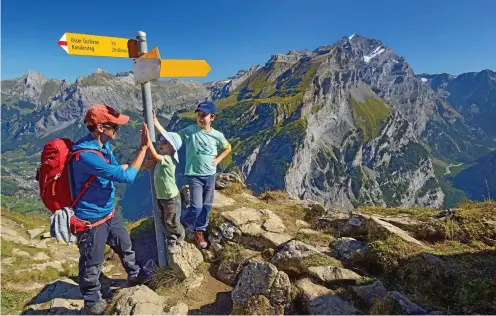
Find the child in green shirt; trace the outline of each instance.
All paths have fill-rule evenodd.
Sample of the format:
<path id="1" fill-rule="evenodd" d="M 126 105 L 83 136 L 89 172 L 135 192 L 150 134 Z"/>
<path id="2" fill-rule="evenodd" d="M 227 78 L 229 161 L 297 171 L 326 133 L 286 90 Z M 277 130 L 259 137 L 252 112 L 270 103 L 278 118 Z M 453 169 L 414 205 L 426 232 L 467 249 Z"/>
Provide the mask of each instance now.
<path id="1" fill-rule="evenodd" d="M 179 220 L 181 205 L 181 198 L 176 183 L 175 174 L 176 166 L 179 162 L 178 151 L 182 144 L 182 140 L 178 134 L 162 131 L 158 143 L 158 147 L 161 154 L 158 154 L 153 145 L 150 136 L 148 142 L 148 150 L 153 162 L 149 162 L 145 165 L 151 166 L 155 164 L 154 175 L 154 179 L 155 191 L 158 204 L 161 211 L 161 216 L 166 228 L 165 233 L 167 240 L 167 248 L 170 253 L 174 253 L 178 251 L 177 244 L 182 242 L 185 237 L 185 231 Z"/>

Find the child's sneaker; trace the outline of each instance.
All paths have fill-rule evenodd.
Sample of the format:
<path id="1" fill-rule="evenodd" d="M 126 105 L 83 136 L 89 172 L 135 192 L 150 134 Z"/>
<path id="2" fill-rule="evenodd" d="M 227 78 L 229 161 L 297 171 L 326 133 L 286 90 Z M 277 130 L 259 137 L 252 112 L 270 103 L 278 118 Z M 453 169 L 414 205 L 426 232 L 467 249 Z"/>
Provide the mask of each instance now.
<path id="1" fill-rule="evenodd" d="M 206 249 L 208 246 L 207 242 L 205 240 L 203 231 L 195 231 L 195 240 L 200 248 L 202 249 Z"/>
<path id="2" fill-rule="evenodd" d="M 176 241 L 169 241 L 167 245 L 168 251 L 169 253 L 174 254 L 178 252 L 180 247 Z"/>

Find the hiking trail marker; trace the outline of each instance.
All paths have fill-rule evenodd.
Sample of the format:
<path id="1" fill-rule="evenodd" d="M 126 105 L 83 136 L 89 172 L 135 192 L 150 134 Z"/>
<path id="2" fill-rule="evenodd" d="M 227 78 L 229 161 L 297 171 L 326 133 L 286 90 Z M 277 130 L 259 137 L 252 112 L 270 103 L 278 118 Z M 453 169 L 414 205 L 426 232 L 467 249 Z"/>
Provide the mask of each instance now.
<path id="1" fill-rule="evenodd" d="M 131 39 L 83 34 L 73 33 L 64 33 L 57 44 L 70 55 L 97 56 L 101 57 L 134 58 L 133 71 L 136 82 L 140 84 L 143 97 L 143 106 L 145 122 L 148 126 L 152 142 L 156 143 L 155 130 L 153 122 L 151 86 L 150 81 L 154 80 L 161 77 L 205 77 L 211 69 L 208 63 L 204 60 L 162 60 L 157 47 L 148 52 L 147 46 L 146 33 L 139 30 L 136 35 L 136 39 Z M 165 227 L 161 219 L 160 210 L 157 203 L 154 185 L 154 170 L 150 170 L 150 179 L 153 210 L 159 266 L 167 266 L 167 252 L 164 231 Z"/>
<path id="2" fill-rule="evenodd" d="M 137 40 L 122 38 L 73 33 L 64 33 L 64 34 L 57 43 L 70 55 L 98 56 L 103 57 L 132 58 L 137 58 L 139 57 Z"/>

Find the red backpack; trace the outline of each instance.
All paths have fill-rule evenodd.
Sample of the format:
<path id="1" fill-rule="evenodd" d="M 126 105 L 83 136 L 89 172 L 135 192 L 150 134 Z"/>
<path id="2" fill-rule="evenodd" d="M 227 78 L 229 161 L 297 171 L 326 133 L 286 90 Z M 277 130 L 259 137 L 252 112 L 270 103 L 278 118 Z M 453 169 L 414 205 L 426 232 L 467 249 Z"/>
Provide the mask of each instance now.
<path id="1" fill-rule="evenodd" d="M 95 153 L 105 159 L 102 152 L 96 150 L 84 149 L 71 152 L 73 141 L 67 138 L 57 138 L 46 143 L 41 154 L 41 163 L 36 176 L 39 183 L 40 196 L 45 206 L 49 209 L 52 214 L 65 207 L 73 208 L 80 198 L 85 194 L 89 187 L 97 177 L 92 175 L 86 182 L 78 196 L 73 201 L 71 194 L 71 185 L 69 175 L 69 164 L 72 158 L 79 160 L 79 153 L 86 151 L 90 151 Z M 91 228 L 100 224 L 100 222 L 91 224 L 85 221 L 81 221 L 76 218 L 71 218 L 71 230 L 74 232 L 82 231 L 82 226 Z M 111 217 L 112 213 L 105 220 Z"/>

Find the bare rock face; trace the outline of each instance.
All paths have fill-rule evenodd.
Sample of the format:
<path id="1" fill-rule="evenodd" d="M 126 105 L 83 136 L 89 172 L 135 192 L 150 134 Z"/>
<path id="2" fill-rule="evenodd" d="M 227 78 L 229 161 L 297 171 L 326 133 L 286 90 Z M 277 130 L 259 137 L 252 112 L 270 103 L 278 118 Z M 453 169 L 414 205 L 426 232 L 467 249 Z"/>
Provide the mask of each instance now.
<path id="1" fill-rule="evenodd" d="M 203 256 L 201 252 L 192 244 L 185 242 L 180 245 L 180 248 L 178 252 L 172 254 L 168 252 L 168 261 L 171 268 L 183 279 L 188 278 L 193 272 L 203 261 Z"/>
<path id="2" fill-rule="evenodd" d="M 232 291 L 233 311 L 244 314 L 249 311 L 253 311 L 253 309 L 257 309 L 266 311 L 271 310 L 270 314 L 276 314 L 280 315 L 284 314 L 284 310 L 291 301 L 291 284 L 286 273 L 277 270 L 275 266 L 270 263 L 264 262 L 251 262 L 245 266 L 236 286 Z M 252 304 L 259 304 L 258 308 Z M 261 295 L 265 298 L 260 298 Z"/>
<path id="3" fill-rule="evenodd" d="M 164 314 L 165 298 L 158 295 L 146 286 L 136 286 L 134 287 L 121 289 L 116 295 L 114 299 L 115 303 L 114 307 L 115 311 L 118 315 L 160 315 Z"/>

